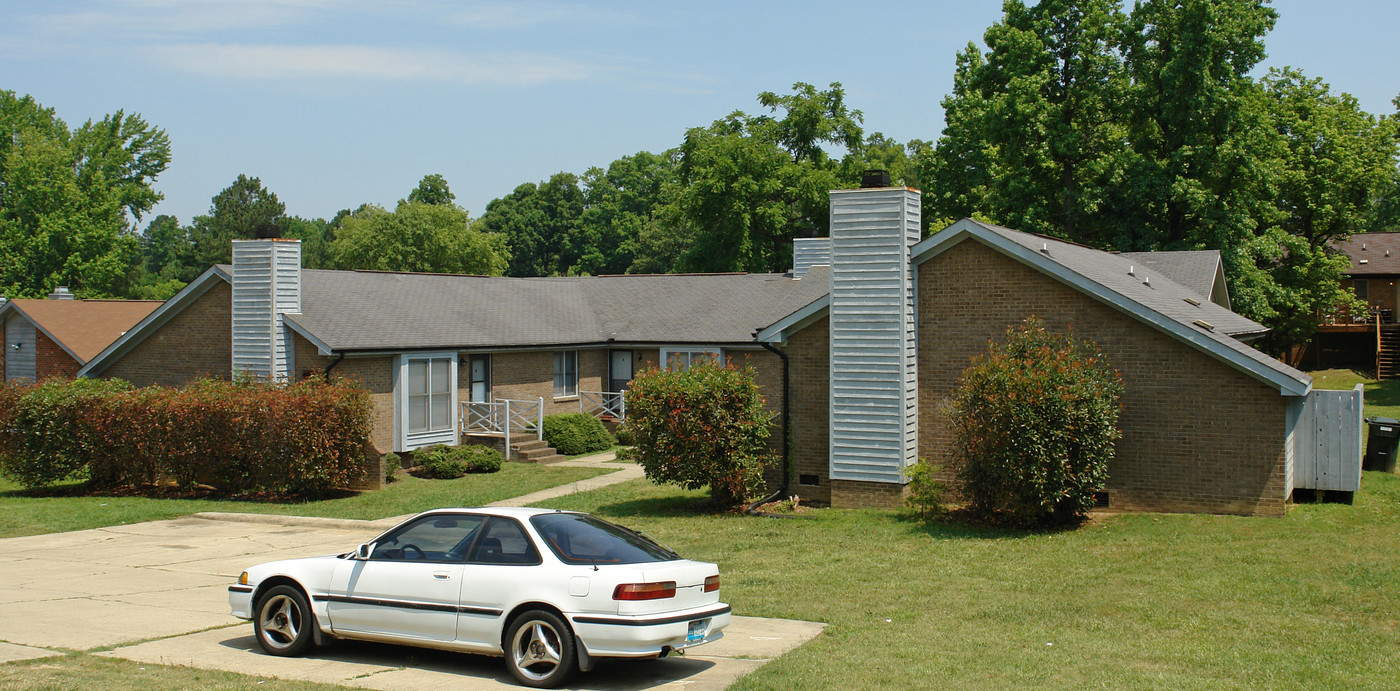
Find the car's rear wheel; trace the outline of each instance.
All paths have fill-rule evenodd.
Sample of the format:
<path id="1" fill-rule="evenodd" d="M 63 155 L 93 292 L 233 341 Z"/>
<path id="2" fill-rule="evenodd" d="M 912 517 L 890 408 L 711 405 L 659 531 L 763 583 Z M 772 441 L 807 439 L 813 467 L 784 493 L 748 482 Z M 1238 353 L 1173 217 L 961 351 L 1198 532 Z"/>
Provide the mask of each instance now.
<path id="1" fill-rule="evenodd" d="M 561 685 L 577 670 L 575 637 L 565 621 L 551 612 L 540 610 L 531 610 L 520 615 L 511 624 L 507 632 L 505 657 L 508 668 L 517 681 L 525 685 L 537 688 L 553 688 Z"/>
<path id="2" fill-rule="evenodd" d="M 314 637 L 314 616 L 304 595 L 296 588 L 286 585 L 279 585 L 268 590 L 259 600 L 255 610 L 254 624 L 256 639 L 260 647 L 268 654 L 279 656 L 300 656 L 312 645 Z"/>

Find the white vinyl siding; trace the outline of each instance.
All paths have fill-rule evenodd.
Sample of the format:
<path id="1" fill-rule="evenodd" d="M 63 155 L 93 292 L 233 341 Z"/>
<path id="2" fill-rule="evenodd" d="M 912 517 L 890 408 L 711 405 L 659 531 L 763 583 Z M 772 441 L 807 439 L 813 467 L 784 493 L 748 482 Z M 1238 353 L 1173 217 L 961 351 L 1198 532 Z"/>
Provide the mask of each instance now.
<path id="1" fill-rule="evenodd" d="M 695 348 L 661 349 L 661 358 L 667 370 L 686 371 L 693 363 L 708 359 L 723 363 L 721 349 L 699 347 Z"/>
<path id="2" fill-rule="evenodd" d="M 396 390 L 399 448 L 406 450 L 439 443 L 455 444 L 457 440 L 454 412 L 457 406 L 457 356 L 451 353 L 400 355 Z"/>
<path id="3" fill-rule="evenodd" d="M 232 371 L 263 380 L 287 381 L 295 367 L 292 357 L 291 336 L 283 321 L 283 314 L 300 312 L 300 264 L 301 252 L 300 241 L 268 240 L 235 240 L 232 244 L 233 269 L 232 284 Z"/>
<path id="4" fill-rule="evenodd" d="M 554 398 L 561 398 L 576 397 L 578 393 L 578 353 L 575 349 L 568 351 L 560 351 L 555 353 L 554 375 Z"/>
<path id="5" fill-rule="evenodd" d="M 13 317 L 7 322 L 5 330 L 5 378 L 12 381 L 22 379 L 33 381 L 36 377 L 36 330 L 33 323 L 22 317 Z"/>

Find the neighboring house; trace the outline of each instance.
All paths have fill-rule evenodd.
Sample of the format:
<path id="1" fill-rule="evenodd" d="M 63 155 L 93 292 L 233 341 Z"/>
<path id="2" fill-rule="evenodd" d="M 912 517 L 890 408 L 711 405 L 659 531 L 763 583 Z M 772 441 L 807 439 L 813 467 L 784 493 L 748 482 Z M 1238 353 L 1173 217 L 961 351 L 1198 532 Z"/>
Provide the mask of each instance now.
<path id="1" fill-rule="evenodd" d="M 72 377 L 97 354 L 161 305 L 159 301 L 107 300 L 75 300 L 65 287 L 60 287 L 46 299 L 14 299 L 0 303 L 0 323 L 4 330 L 3 373 L 3 381 L 22 380 L 35 381 L 55 376 Z"/>
<path id="2" fill-rule="evenodd" d="M 1349 257 L 1350 265 L 1341 284 L 1343 289 L 1349 289 L 1369 307 L 1363 314 L 1343 309 L 1319 316 L 1319 329 L 1300 358 L 1312 368 L 1343 367 L 1375 368 L 1379 379 L 1400 377 L 1400 326 L 1395 322 L 1400 305 L 1400 233 L 1355 234 L 1335 247 Z"/>
<path id="3" fill-rule="evenodd" d="M 87 364 L 79 375 L 120 377 L 138 383 L 180 383 L 201 373 L 225 378 L 240 370 L 266 378 L 297 379 L 317 370 L 359 378 L 373 395 L 376 421 L 373 442 L 382 450 L 408 450 L 431 443 L 459 441 L 479 406 L 541 401 L 542 414 L 579 411 L 622 390 L 639 367 L 717 355 L 753 364 L 770 412 L 785 417 L 790 434 L 774 434 L 775 446 L 791 441 L 790 493 L 840 506 L 891 506 L 903 499 L 906 469 L 921 458 L 943 462 L 951 442 L 941 407 L 972 358 L 1028 316 L 1096 342 L 1124 379 L 1123 435 L 1102 496 L 1110 509 L 1281 515 L 1294 487 L 1315 487 L 1296 470 L 1311 436 L 1297 434 L 1313 421 L 1311 378 L 1246 345 L 1266 328 L 1231 312 L 1218 252 L 1110 253 L 964 219 L 921 242 L 918 192 L 898 187 L 831 192 L 832 237 L 799 240 L 791 273 L 517 278 L 300 269 L 298 241 L 236 240 L 232 266 L 214 266 Z M 1359 409 L 1340 424 L 1353 432 L 1359 482 Z"/>

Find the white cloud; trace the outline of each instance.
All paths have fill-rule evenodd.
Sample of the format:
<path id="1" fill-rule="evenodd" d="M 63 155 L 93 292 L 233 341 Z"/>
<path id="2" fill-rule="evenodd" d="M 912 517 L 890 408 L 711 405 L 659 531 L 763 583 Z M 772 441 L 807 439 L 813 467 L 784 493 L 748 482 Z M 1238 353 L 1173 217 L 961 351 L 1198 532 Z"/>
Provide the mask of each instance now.
<path id="1" fill-rule="evenodd" d="M 237 29 L 274 27 L 306 22 L 321 12 L 343 4 L 334 0 L 218 0 L 128 0 L 99 10 L 37 14 L 31 18 L 37 30 L 56 36 L 180 36 L 218 32 Z"/>
<path id="2" fill-rule="evenodd" d="M 527 85 L 594 78 L 604 69 L 551 55 L 522 52 L 466 55 L 450 51 L 388 48 L 355 45 L 303 46 L 247 44 L 187 43 L 168 46 L 151 46 L 144 50 L 168 68 L 212 76 L 254 79 L 299 79 L 319 77 L 432 81 L 462 84 L 494 84 Z"/>
<path id="3" fill-rule="evenodd" d="M 622 18 L 611 11 L 583 5 L 541 1 L 522 0 L 518 2 L 500 3 L 491 2 L 473 3 L 447 14 L 449 21 L 485 29 L 523 29 L 551 23 L 580 22 L 616 22 Z"/>

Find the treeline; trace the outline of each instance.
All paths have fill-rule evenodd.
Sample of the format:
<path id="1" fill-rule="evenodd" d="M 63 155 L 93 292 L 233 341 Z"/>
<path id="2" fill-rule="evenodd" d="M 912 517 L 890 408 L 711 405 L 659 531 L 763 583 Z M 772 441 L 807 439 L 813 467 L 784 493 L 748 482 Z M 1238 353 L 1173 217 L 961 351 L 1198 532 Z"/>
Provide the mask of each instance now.
<path id="1" fill-rule="evenodd" d="M 1347 264 L 1331 246 L 1351 233 L 1400 229 L 1400 118 L 1365 113 L 1355 99 L 1292 67 L 1252 79 L 1278 14 L 1262 0 L 1141 0 L 1126 11 L 1117 0 L 1043 0 L 1033 7 L 1009 0 L 1002 19 L 958 55 L 953 90 L 945 99 L 946 124 L 939 139 L 901 142 L 865 130 L 862 112 L 849 106 L 840 83 L 822 89 L 800 82 L 788 93 L 759 93 L 757 114 L 739 112 L 685 132 L 677 147 L 661 153 L 640 152 L 578 174 L 562 172 L 490 202 L 478 220 L 459 207 L 442 176 L 429 175 L 392 210 L 368 204 L 324 220 L 291 217 L 257 178 L 240 176 L 187 225 L 160 215 L 138 233 L 137 222 L 161 198 L 151 185 L 170 159 L 165 133 L 122 112 L 74 131 L 31 99 L 0 91 L 0 182 L 0 290 L 10 297 L 39 295 L 64 282 L 83 296 L 166 297 L 213 263 L 228 261 L 230 240 L 270 226 L 303 241 L 306 267 L 456 272 L 524 276 L 726 271 L 782 271 L 791 266 L 791 239 L 827 233 L 827 190 L 856 186 L 865 168 L 889 169 L 895 183 L 922 189 L 926 233 L 964 216 L 1116 250 L 1220 249 L 1236 309 L 1274 329 L 1267 348 L 1278 353 L 1312 334 L 1316 313 L 1351 300 L 1338 283 Z"/>

